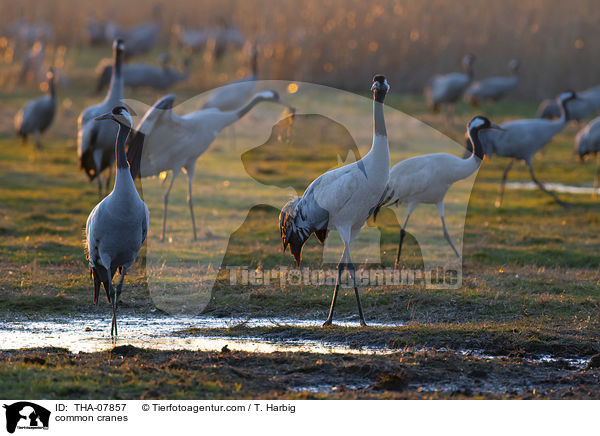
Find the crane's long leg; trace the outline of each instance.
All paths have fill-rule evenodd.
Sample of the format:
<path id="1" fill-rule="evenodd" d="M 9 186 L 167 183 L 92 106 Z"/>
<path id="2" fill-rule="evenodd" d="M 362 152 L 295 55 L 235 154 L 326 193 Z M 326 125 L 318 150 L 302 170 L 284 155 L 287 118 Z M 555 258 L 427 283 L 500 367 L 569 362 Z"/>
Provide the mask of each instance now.
<path id="1" fill-rule="evenodd" d="M 197 239 L 197 235 L 195 221 L 193 206 L 192 193 L 192 184 L 195 171 L 195 160 L 194 163 L 186 168 L 186 172 L 188 176 L 188 193 L 187 200 L 190 211 L 193 230 L 193 240 L 196 241 Z"/>
<path id="2" fill-rule="evenodd" d="M 164 198 L 163 221 L 161 241 L 165 241 L 166 225 L 167 217 L 168 201 L 169 195 L 172 188 L 175 180 L 177 176 L 181 170 L 181 168 L 172 170 L 172 177 L 168 188 L 165 194 Z"/>
<path id="3" fill-rule="evenodd" d="M 120 274 L 120 279 L 116 289 L 117 295 L 117 305 L 119 300 L 122 291 L 123 281 L 124 283 L 124 278 L 126 274 L 127 270 L 125 267 L 121 267 Z"/>
<path id="4" fill-rule="evenodd" d="M 532 179 L 541 190 L 552 197 L 556 203 L 563 207 L 567 207 L 567 203 L 560 200 L 556 194 L 552 192 L 547 190 L 544 186 L 535 176 L 532 164 L 530 162 L 526 162 L 527 165 Z"/>
<path id="5" fill-rule="evenodd" d="M 454 251 L 456 255 L 456 256 L 460 258 L 460 256 L 451 239 L 446 226 L 445 219 L 444 214 L 445 216 L 444 209 L 444 202 L 442 201 L 436 205 L 441 219 L 443 229 L 444 237 Z"/>
<path id="6" fill-rule="evenodd" d="M 112 316 L 111 333 L 111 337 L 116 338 L 117 333 L 116 316 L 116 293 L 112 281 L 112 275 L 107 269 L 107 281 L 108 283 L 110 300 L 112 308 Z"/>
<path id="7" fill-rule="evenodd" d="M 332 300 L 328 317 L 323 326 L 328 326 L 332 324 L 334 310 L 340 285 L 341 280 L 341 276 L 345 266 L 346 266 L 345 261 L 347 253 L 347 246 L 345 246 L 343 253 L 338 264 L 338 274 Z"/>
<path id="8" fill-rule="evenodd" d="M 597 196 L 597 191 L 599 182 L 600 172 L 600 154 L 596 154 L 596 169 L 593 188 L 592 198 L 595 199 Z"/>
<path id="9" fill-rule="evenodd" d="M 502 181 L 501 182 L 499 194 L 497 199 L 495 203 L 495 207 L 498 208 L 501 206 L 503 199 L 505 187 L 505 185 L 507 178 L 508 173 L 512 167 L 516 159 L 512 158 L 511 158 L 508 164 L 503 173 Z"/>
<path id="10" fill-rule="evenodd" d="M 351 260 L 350 249 L 349 244 L 346 245 L 347 255 L 346 259 L 347 261 L 347 267 L 349 271 L 352 278 L 358 309 L 360 321 L 361 326 L 365 327 L 367 325 L 364 318 L 363 311 L 360 299 L 359 291 L 357 285 L 355 275 L 355 267 Z"/>
<path id="11" fill-rule="evenodd" d="M 41 136 L 40 132 L 37 129 L 34 133 L 35 137 L 35 143 L 37 150 L 41 150 L 42 149 Z"/>
<path id="12" fill-rule="evenodd" d="M 409 204 L 408 207 L 408 213 L 400 231 L 400 237 L 397 256 L 395 264 L 395 266 L 393 266 L 397 269 L 399 265 L 401 254 L 402 245 L 406 234 L 405 229 L 407 225 L 409 219 L 412 213 L 416 207 L 416 204 Z"/>

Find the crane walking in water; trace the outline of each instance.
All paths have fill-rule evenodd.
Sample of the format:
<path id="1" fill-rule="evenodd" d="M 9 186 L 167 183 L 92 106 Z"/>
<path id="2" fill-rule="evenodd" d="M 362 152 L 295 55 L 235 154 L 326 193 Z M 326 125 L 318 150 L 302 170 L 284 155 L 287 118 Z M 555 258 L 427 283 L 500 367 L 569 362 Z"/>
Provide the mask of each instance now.
<path id="1" fill-rule="evenodd" d="M 116 311 L 124 280 L 127 271 L 135 261 L 139 251 L 146 238 L 149 224 L 149 214 L 147 206 L 139 196 L 130 173 L 130 169 L 125 150 L 125 143 L 134 120 L 123 106 L 117 106 L 109 113 L 99 116 L 96 120 L 111 120 L 119 125 L 115 147 L 115 152 L 117 159 L 117 167 L 115 183 L 113 191 L 98 204 L 89 215 L 86 226 L 86 234 L 88 254 L 94 285 L 94 304 L 97 304 L 101 283 L 104 288 L 108 299 L 112 306 L 112 315 L 111 336 L 117 337 L 117 326 Z M 118 269 L 120 273 L 120 279 L 115 291 L 112 280 Z"/>
<path id="2" fill-rule="evenodd" d="M 296 263 L 300 265 L 303 246 L 313 232 L 321 244 L 325 241 L 328 231 L 334 229 L 338 231 L 344 243 L 344 250 L 338 266 L 338 273 L 328 317 L 323 326 L 331 325 L 343 270 L 348 269 L 353 282 L 361 326 L 366 326 L 355 275 L 355 267 L 351 260 L 350 245 L 359 234 L 361 229 L 380 201 L 384 197 L 389 174 L 390 161 L 389 148 L 383 109 L 383 103 L 389 88 L 387 81 L 383 75 L 375 75 L 371 89 L 374 93 L 373 109 L 374 125 L 373 143 L 370 151 L 361 160 L 325 173 L 312 182 L 303 195 L 292 200 L 283 207 L 280 216 L 280 228 L 284 250 L 289 246 Z"/>

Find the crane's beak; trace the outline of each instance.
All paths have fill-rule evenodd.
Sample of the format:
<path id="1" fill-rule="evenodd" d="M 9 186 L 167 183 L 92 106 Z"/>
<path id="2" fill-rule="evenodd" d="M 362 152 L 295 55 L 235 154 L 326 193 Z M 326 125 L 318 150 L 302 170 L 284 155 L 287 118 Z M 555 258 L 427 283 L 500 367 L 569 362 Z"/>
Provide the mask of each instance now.
<path id="1" fill-rule="evenodd" d="M 109 113 L 104 114 L 99 116 L 94 119 L 98 121 L 103 120 L 113 120 L 113 114 L 109 112 Z"/>

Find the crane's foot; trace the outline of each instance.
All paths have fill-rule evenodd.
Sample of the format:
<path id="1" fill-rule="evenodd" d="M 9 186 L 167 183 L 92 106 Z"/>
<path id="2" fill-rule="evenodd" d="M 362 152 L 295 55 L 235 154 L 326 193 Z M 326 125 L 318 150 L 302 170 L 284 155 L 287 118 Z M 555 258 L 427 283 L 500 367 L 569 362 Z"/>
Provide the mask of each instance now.
<path id="1" fill-rule="evenodd" d="M 330 318 L 328 318 L 323 324 L 322 326 L 325 327 L 331 326 L 332 324 L 332 319 Z"/>

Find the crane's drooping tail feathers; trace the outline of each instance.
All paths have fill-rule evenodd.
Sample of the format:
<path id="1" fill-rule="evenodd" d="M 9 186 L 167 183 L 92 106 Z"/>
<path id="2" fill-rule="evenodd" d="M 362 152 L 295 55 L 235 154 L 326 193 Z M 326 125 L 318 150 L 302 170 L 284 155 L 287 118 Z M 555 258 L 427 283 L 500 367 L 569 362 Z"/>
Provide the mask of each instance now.
<path id="1" fill-rule="evenodd" d="M 378 213 L 383 206 L 390 206 L 394 204 L 398 204 L 400 199 L 394 199 L 394 191 L 387 186 L 384 192 L 378 203 L 374 208 L 372 212 L 373 217 L 374 221 L 376 221 Z"/>
<path id="2" fill-rule="evenodd" d="M 300 201 L 301 197 L 297 197 L 289 202 L 282 208 L 280 215 L 280 229 L 284 252 L 289 244 L 290 249 L 290 253 L 294 258 L 298 266 L 300 266 L 303 245 L 310 237 L 313 232 L 322 245 L 327 237 L 327 226 L 320 229 L 312 229 L 299 225 L 300 214 L 296 210 L 297 203 Z"/>

